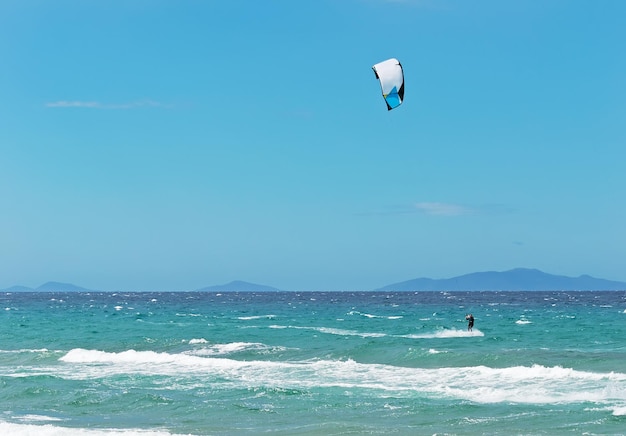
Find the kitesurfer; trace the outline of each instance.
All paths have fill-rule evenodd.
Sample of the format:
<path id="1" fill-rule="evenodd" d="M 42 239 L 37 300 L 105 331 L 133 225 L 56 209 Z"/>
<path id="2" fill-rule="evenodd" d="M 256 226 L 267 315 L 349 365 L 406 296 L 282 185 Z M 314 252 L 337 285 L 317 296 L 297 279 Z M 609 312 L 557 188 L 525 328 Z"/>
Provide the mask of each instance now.
<path id="1" fill-rule="evenodd" d="M 474 323 L 474 318 L 472 314 L 471 313 L 466 315 L 465 319 L 468 320 L 468 331 L 472 331 Z"/>

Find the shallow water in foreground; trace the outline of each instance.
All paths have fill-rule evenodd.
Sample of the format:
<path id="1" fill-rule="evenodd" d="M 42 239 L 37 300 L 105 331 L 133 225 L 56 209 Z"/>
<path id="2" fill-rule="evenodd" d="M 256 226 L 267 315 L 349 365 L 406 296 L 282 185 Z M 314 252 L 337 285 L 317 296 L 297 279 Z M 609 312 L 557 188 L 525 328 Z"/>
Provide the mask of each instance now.
<path id="1" fill-rule="evenodd" d="M 154 293 L 0 293 L 0 434 L 75 435 L 199 435 L 264 434 L 287 435 L 403 434 L 494 435 L 624 434 L 626 430 L 626 292 L 402 292 Z M 474 331 L 468 334 L 464 314 L 472 312 L 476 319 Z"/>

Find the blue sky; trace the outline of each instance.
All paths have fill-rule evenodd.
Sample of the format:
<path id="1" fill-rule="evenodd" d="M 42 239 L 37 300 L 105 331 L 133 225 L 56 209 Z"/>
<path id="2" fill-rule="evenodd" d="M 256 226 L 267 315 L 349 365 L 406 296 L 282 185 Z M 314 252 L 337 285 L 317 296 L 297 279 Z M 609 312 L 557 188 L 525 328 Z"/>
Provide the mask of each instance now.
<path id="1" fill-rule="evenodd" d="M 559 0 L 516 1 L 252 0 L 6 0 L 0 6 L 0 289 L 17 284 L 34 287 L 52 279 L 101 290 L 182 290 L 241 280 L 292 290 L 367 290 L 418 277 L 446 278 L 470 272 L 528 267 L 571 276 L 586 274 L 626 282 L 626 59 L 624 55 L 626 2 Z M 406 73 L 405 103 L 388 113 L 371 66 L 392 56 L 401 60 Z"/>

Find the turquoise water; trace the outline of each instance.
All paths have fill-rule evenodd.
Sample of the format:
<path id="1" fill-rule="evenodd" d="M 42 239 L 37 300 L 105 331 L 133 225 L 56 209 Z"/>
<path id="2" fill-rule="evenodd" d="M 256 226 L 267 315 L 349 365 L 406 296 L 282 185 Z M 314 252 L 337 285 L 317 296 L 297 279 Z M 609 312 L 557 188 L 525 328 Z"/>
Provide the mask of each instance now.
<path id="1" fill-rule="evenodd" d="M 403 434 L 496 435 L 626 434 L 626 292 L 401 292 L 161 293 L 0 293 L 0 434 L 36 435 L 219 435 L 250 434 L 295 435 Z M 473 332 L 467 333 L 465 315 L 472 312 L 476 320 Z"/>

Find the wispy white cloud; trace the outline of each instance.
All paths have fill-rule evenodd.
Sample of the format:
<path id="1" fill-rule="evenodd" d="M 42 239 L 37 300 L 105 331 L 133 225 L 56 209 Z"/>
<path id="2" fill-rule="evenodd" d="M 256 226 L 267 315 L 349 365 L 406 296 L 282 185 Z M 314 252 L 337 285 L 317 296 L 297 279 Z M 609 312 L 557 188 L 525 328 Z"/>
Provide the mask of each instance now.
<path id="1" fill-rule="evenodd" d="M 475 212 L 471 208 L 464 206 L 456 204 L 449 203 L 431 202 L 419 202 L 414 205 L 416 211 L 430 215 L 456 216 L 460 215 L 464 215 Z"/>
<path id="2" fill-rule="evenodd" d="M 55 102 L 50 102 L 45 104 L 46 107 L 61 108 L 77 107 L 90 108 L 97 108 L 101 106 L 101 104 L 97 102 L 75 101 L 59 101 Z"/>
<path id="3" fill-rule="evenodd" d="M 406 6 L 418 7 L 424 9 L 444 10 L 450 9 L 450 2 L 446 0 L 361 0 L 372 4 L 394 4 Z"/>
<path id="4" fill-rule="evenodd" d="M 423 214 L 445 216 L 476 215 L 499 215 L 513 213 L 515 210 L 509 206 L 501 204 L 464 205 L 451 203 L 431 202 L 419 202 L 414 204 L 415 211 Z"/>
<path id="5" fill-rule="evenodd" d="M 508 206 L 500 204 L 464 205 L 452 203 L 436 202 L 418 202 L 408 205 L 399 205 L 387 207 L 386 210 L 376 212 L 362 213 L 359 215 L 388 215 L 411 214 L 420 214 L 434 216 L 448 217 L 470 215 L 500 215 L 514 212 L 514 209 Z"/>
<path id="6" fill-rule="evenodd" d="M 46 103 L 45 106 L 51 108 L 78 108 L 101 109 L 130 109 L 150 107 L 159 107 L 164 108 L 170 106 L 159 102 L 151 100 L 141 100 L 125 103 L 104 103 L 97 101 L 64 100 Z"/>

